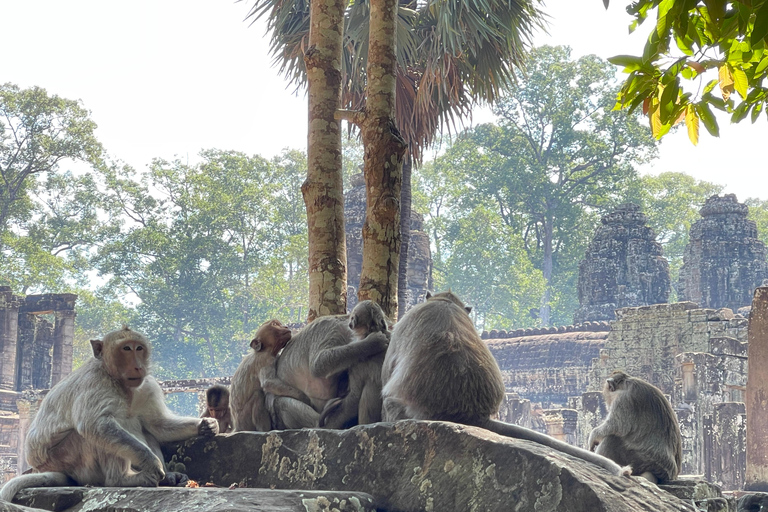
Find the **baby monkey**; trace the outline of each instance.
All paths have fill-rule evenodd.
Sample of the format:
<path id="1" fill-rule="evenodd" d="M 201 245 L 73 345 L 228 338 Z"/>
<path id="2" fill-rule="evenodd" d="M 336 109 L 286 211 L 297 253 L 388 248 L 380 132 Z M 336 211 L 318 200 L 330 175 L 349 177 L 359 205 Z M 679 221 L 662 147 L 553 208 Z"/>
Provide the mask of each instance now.
<path id="1" fill-rule="evenodd" d="M 207 417 L 216 419 L 219 426 L 219 433 L 230 433 L 233 429 L 233 423 L 231 416 L 229 404 L 230 396 L 228 388 L 222 385 L 217 384 L 210 387 L 206 392 L 206 410 L 200 417 Z"/>
<path id="2" fill-rule="evenodd" d="M 677 418 L 669 402 L 659 389 L 642 379 L 629 376 L 621 371 L 615 371 L 606 381 L 603 392 L 609 411 L 605 421 L 590 433 L 588 444 L 589 449 L 614 461 L 622 466 L 631 466 L 633 475 L 642 476 L 654 483 L 663 483 L 676 479 L 681 470 L 682 452 L 682 440 Z"/>

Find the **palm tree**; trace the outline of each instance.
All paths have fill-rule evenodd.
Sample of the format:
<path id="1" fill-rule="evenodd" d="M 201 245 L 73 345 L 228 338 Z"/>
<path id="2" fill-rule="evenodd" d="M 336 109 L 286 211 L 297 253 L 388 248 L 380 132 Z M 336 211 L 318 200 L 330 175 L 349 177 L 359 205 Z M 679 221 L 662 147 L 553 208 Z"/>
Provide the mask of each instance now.
<path id="1" fill-rule="evenodd" d="M 543 25 L 543 17 L 536 0 L 400 1 L 395 24 L 396 46 L 395 86 L 396 90 L 394 110 L 400 134 L 408 149 L 405 162 L 400 200 L 379 202 L 386 208 L 401 210 L 402 215 L 386 214 L 390 221 L 399 220 L 399 226 L 374 226 L 381 230 L 390 229 L 404 238 L 389 246 L 394 253 L 387 259 L 396 262 L 401 255 L 399 267 L 390 269 L 387 276 L 364 276 L 379 289 L 390 289 L 381 280 L 404 282 L 410 221 L 410 163 L 420 164 L 424 151 L 443 130 L 453 131 L 459 121 L 469 117 L 475 104 L 494 102 L 503 88 L 515 80 L 515 70 L 523 65 L 535 29 Z M 280 71 L 299 88 L 307 81 L 303 55 L 308 50 L 310 0 L 256 0 L 248 16 L 255 18 L 266 16 L 271 39 L 271 52 Z M 363 0 L 357 0 L 346 8 L 341 103 L 346 111 L 365 112 L 366 102 L 370 17 L 371 4 Z M 386 298 L 392 302 L 384 311 L 391 315 L 396 310 L 398 299 Z M 398 188 L 400 176 L 396 172 L 391 185 L 390 195 Z M 404 303 L 405 286 L 399 285 L 399 303 Z M 366 240 L 381 235 L 375 231 L 362 234 Z M 369 251 L 364 249 L 364 274 Z M 355 122 L 355 113 L 342 116 Z M 367 184 L 371 172 L 365 169 Z"/>

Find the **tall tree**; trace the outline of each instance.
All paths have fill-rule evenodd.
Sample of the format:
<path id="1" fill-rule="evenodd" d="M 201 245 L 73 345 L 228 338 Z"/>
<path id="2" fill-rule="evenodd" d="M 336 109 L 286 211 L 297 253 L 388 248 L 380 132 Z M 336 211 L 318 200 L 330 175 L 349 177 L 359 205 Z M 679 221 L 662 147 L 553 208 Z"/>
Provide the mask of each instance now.
<path id="1" fill-rule="evenodd" d="M 319 316 L 346 313 L 346 241 L 345 237 L 341 137 L 340 122 L 335 119 L 335 113 L 340 107 L 341 83 L 342 41 L 345 1 L 335 0 L 330 2 L 310 2 L 309 46 L 303 57 L 307 74 L 309 106 L 308 163 L 307 178 L 302 187 L 307 212 L 309 252 L 309 299 L 308 322 Z"/>
<path id="2" fill-rule="evenodd" d="M 551 296 L 557 252 L 570 245 L 579 232 L 580 217 L 610 205 L 622 196 L 624 183 L 635 174 L 634 167 L 656 155 L 654 142 L 636 118 L 611 111 L 615 95 L 614 72 L 610 65 L 594 56 L 588 56 L 572 61 L 568 47 L 545 47 L 532 51 L 527 76 L 509 89 L 508 95 L 499 101 L 494 111 L 499 117 L 499 125 L 483 125 L 470 132 L 447 152 L 446 158 L 453 160 L 453 167 L 465 169 L 467 180 L 478 196 L 494 198 L 503 221 L 523 233 L 531 258 L 538 262 L 548 286 L 541 298 L 540 319 L 543 325 L 550 325 Z"/>
<path id="3" fill-rule="evenodd" d="M 535 0 L 500 1 L 484 0 L 477 2 L 461 2 L 449 3 L 430 1 L 424 3 L 402 2 L 396 16 L 386 23 L 396 29 L 396 56 L 389 54 L 387 65 L 396 65 L 394 76 L 396 90 L 395 107 L 398 128 L 414 159 L 418 163 L 422 152 L 442 126 L 451 126 L 456 119 L 469 114 L 473 101 L 493 101 L 501 89 L 514 78 L 513 69 L 521 64 L 532 30 L 540 24 L 541 14 L 534 6 Z M 273 0 L 256 0 L 252 13 L 255 17 L 269 13 L 268 23 L 272 34 L 272 51 L 283 72 L 298 83 L 302 82 L 305 73 L 301 60 L 308 24 L 307 1 L 280 2 Z M 374 11 L 373 2 L 358 1 L 348 4 L 345 42 L 343 105 L 350 110 L 366 113 L 367 61 L 371 37 L 378 38 L 379 31 L 374 31 L 369 23 L 369 10 Z M 404 234 L 409 226 L 408 208 L 410 193 L 410 180 L 406 178 L 403 182 L 401 224 Z M 392 255 L 382 255 L 369 269 L 380 269 L 382 264 L 388 267 L 390 272 L 398 272 L 392 265 Z M 388 201 L 378 204 L 393 209 L 400 199 L 388 192 Z M 386 230 L 398 231 L 401 226 L 389 226 L 378 235 L 381 240 L 391 237 Z M 384 3 L 374 8 L 380 12 L 394 14 Z M 406 258 L 400 258 L 400 272 L 404 275 Z M 399 153 L 399 143 L 390 148 Z M 389 212 L 388 218 L 395 219 L 395 213 Z M 374 288 L 384 289 L 383 281 Z M 405 171 L 411 168 L 407 157 Z M 393 281 L 393 276 L 388 276 L 387 281 Z M 357 116 L 359 122 L 366 116 Z M 390 144 L 381 139 L 381 145 Z"/>
<path id="4" fill-rule="evenodd" d="M 0 235 L 6 232 L 10 218 L 21 220 L 28 219 L 32 205 L 28 194 L 37 187 L 36 177 L 57 171 L 61 163 L 66 161 L 96 163 L 101 153 L 101 147 L 94 134 L 96 125 L 90 118 L 90 113 L 77 102 L 61 98 L 55 95 L 49 96 L 44 89 L 37 87 L 22 89 L 10 83 L 0 85 Z M 0 250 L 4 240 L 0 237 Z"/>

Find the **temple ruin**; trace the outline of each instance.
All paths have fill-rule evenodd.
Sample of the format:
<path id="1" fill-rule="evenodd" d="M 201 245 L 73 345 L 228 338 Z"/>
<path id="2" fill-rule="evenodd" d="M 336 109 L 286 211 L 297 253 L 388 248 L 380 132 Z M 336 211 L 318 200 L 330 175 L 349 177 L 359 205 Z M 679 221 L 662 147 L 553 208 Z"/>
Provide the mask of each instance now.
<path id="1" fill-rule="evenodd" d="M 702 218 L 691 226 L 689 242 L 685 249 L 678 285 L 678 292 L 680 300 L 693 302 L 704 308 L 729 308 L 734 311 L 751 304 L 753 291 L 768 275 L 765 244 L 759 240 L 755 222 L 747 218 L 748 206 L 738 202 L 734 194 L 720 196 L 715 195 L 709 198 L 700 211 Z"/>
<path id="2" fill-rule="evenodd" d="M 654 232 L 647 224 L 647 217 L 636 204 L 625 204 L 601 219 L 602 225 L 598 227 L 583 260 L 579 263 L 578 294 L 580 306 L 574 316 L 574 323 L 578 324 L 587 321 L 614 320 L 614 310 L 619 308 L 639 306 L 668 302 L 670 290 L 669 266 Z"/>

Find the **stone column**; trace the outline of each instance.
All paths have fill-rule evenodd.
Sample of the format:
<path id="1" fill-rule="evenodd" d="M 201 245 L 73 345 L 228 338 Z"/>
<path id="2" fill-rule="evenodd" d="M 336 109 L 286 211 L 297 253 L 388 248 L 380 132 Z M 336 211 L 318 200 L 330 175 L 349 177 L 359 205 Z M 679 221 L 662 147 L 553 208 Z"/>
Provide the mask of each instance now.
<path id="1" fill-rule="evenodd" d="M 768 287 L 758 287 L 754 292 L 748 330 L 748 358 L 749 366 L 746 395 L 747 431 L 745 490 L 767 492 L 768 488 Z"/>
<path id="2" fill-rule="evenodd" d="M 506 393 L 504 399 L 501 403 L 498 416 L 501 421 L 518 425 L 531 429 L 531 404 L 529 400 L 523 399 L 516 393 Z"/>
<path id="3" fill-rule="evenodd" d="M 578 414 L 576 410 L 562 408 L 564 409 L 552 409 L 544 411 L 544 419 L 546 424 L 547 434 L 552 437 L 559 440 L 573 445 L 577 445 L 576 432 L 577 420 Z"/>
<path id="4" fill-rule="evenodd" d="M 16 391 L 16 358 L 18 327 L 18 319 L 19 309 L 22 303 L 22 298 L 18 296 L 13 295 L 10 288 L 11 287 L 0 287 L 0 390 Z"/>
<path id="5" fill-rule="evenodd" d="M 73 310 L 55 311 L 55 319 L 53 350 L 51 377 L 51 388 L 72 372 L 73 360 L 74 321 L 76 314 Z"/>

